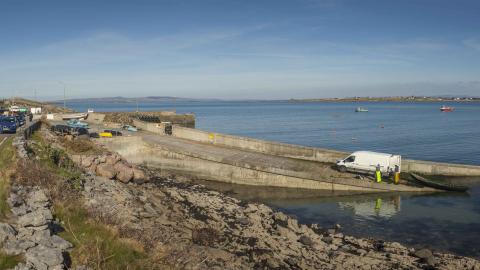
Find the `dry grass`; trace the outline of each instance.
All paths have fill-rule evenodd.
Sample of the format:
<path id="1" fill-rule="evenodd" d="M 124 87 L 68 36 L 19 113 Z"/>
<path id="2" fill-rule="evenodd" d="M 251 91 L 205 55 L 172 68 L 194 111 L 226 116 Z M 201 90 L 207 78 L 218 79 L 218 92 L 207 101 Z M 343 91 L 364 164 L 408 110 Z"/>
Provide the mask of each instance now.
<path id="1" fill-rule="evenodd" d="M 83 208 L 78 206 L 79 202 L 69 201 L 71 202 L 55 203 L 55 215 L 64 222 L 65 231 L 59 234 L 60 236 L 74 244 L 75 248 L 70 253 L 72 261 L 72 266 L 85 265 L 94 269 L 143 269 L 147 266 L 146 261 L 146 256 L 141 245 L 133 240 L 122 239 L 115 228 L 99 222 L 89 217 L 88 213 Z"/>
<path id="2" fill-rule="evenodd" d="M 7 269 L 12 269 L 19 263 L 25 260 L 20 256 L 11 256 L 7 255 L 0 250 L 0 270 Z"/>
<path id="3" fill-rule="evenodd" d="M 11 138 L 6 141 L 0 146 L 0 220 L 5 219 L 8 212 L 8 205 L 6 201 L 9 193 L 9 188 L 10 182 L 9 184 L 10 177 L 13 172 L 13 167 L 16 157 L 15 149 L 12 144 L 12 140 Z"/>
<path id="4" fill-rule="evenodd" d="M 61 142 L 62 144 L 69 153 L 80 154 L 97 154 L 101 152 L 95 144 L 89 139 L 86 139 L 76 138 L 72 140 L 62 139 Z"/>

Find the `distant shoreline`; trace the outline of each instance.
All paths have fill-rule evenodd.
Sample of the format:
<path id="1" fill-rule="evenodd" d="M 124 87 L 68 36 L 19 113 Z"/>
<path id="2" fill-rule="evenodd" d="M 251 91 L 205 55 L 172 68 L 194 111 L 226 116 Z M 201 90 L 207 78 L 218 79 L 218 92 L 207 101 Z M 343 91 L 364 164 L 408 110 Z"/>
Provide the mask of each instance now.
<path id="1" fill-rule="evenodd" d="M 376 98 L 361 97 L 357 98 L 332 98 L 310 99 L 291 99 L 287 101 L 297 103 L 311 103 L 334 102 L 396 102 L 413 103 L 418 102 L 433 103 L 454 102 L 459 103 L 463 103 L 480 102 L 480 98 L 476 97 L 468 98 L 443 98 L 437 97 L 439 98 L 433 97 L 392 97 Z"/>
<path id="2" fill-rule="evenodd" d="M 184 102 L 281 102 L 304 103 L 341 102 L 403 102 L 407 103 L 420 102 L 432 103 L 453 102 L 461 103 L 480 102 L 480 97 L 424 97 L 411 96 L 407 97 L 357 97 L 335 98 L 313 98 L 299 99 L 295 98 L 287 99 L 245 99 L 239 100 L 217 99 L 206 98 L 204 99 L 165 97 L 142 97 L 136 98 L 114 97 L 94 98 L 74 99 L 66 100 L 67 103 L 101 103 L 124 104 L 149 103 Z M 62 101 L 51 101 L 46 103 L 55 104 L 59 104 L 63 103 L 63 99 Z"/>

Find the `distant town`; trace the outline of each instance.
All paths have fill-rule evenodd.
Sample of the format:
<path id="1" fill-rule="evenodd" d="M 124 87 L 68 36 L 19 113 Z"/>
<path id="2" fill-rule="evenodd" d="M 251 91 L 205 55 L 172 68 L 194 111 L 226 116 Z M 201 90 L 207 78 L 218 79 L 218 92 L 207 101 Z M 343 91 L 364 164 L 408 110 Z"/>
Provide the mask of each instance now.
<path id="1" fill-rule="evenodd" d="M 397 96 L 393 97 L 356 97 L 334 98 L 328 98 L 306 99 L 291 99 L 288 101 L 295 102 L 476 102 L 480 101 L 480 97 L 452 96 Z"/>

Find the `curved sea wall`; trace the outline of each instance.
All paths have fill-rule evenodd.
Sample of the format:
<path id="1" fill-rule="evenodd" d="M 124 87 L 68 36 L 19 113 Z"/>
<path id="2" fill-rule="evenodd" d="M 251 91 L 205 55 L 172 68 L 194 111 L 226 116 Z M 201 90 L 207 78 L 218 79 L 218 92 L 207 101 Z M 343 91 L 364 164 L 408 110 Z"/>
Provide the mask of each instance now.
<path id="1" fill-rule="evenodd" d="M 199 142 L 213 144 L 263 153 L 276 156 L 280 156 L 313 161 L 332 163 L 349 155 L 350 153 L 320 148 L 307 147 L 289 144 L 267 141 L 244 137 L 229 135 L 218 133 L 210 132 L 174 125 L 172 131 L 172 135 L 176 137 Z M 402 159 L 402 171 L 407 172 L 415 172 L 430 175 L 459 176 L 480 176 L 480 166 L 444 163 L 414 160 Z"/>

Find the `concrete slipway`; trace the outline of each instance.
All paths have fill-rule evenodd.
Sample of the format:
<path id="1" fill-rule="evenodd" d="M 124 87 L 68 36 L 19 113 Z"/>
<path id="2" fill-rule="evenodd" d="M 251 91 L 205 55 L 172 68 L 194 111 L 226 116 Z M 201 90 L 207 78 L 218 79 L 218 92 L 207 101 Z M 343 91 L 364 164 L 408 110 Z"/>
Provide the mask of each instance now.
<path id="1" fill-rule="evenodd" d="M 219 145 L 180 138 L 175 136 L 154 134 L 150 132 L 139 132 L 132 136 L 99 140 L 110 150 L 117 151 L 132 163 L 142 164 L 176 172 L 192 175 L 201 179 L 249 185 L 310 189 L 340 191 L 375 192 L 395 191 L 414 192 L 430 192 L 434 189 L 402 185 L 396 185 L 389 183 L 377 183 L 373 181 L 356 179 L 353 174 L 341 173 L 331 168 L 332 164 L 314 161 L 274 155 Z"/>

